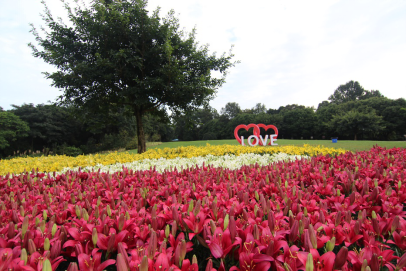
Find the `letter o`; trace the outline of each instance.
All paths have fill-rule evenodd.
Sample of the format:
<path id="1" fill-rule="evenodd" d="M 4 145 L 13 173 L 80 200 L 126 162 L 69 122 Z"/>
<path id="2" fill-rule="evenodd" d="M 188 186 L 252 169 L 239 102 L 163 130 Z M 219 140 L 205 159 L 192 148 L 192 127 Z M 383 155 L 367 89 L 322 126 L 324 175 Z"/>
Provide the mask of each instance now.
<path id="1" fill-rule="evenodd" d="M 259 138 L 257 136 L 253 135 L 252 135 L 248 137 L 248 144 L 251 146 L 257 146 L 259 142 Z M 253 137 L 256 141 L 256 143 L 254 144 L 251 143 L 251 139 L 253 139 Z"/>

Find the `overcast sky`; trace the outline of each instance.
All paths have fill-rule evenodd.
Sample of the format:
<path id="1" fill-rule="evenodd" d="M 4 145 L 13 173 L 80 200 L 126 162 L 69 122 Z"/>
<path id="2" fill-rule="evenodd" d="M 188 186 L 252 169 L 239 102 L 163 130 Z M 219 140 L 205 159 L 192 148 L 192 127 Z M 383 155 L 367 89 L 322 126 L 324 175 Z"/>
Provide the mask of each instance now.
<path id="1" fill-rule="evenodd" d="M 210 104 L 219 111 L 228 102 L 237 102 L 242 109 L 254 107 L 256 103 L 264 103 L 266 107 L 275 109 L 290 104 L 297 104 L 317 107 L 319 103 L 328 98 L 338 86 L 351 80 L 358 81 L 366 90 L 378 90 L 388 98 L 406 98 L 407 84 L 406 0 L 381 0 L 307 1 L 257 0 L 252 2 L 232 0 L 150 0 L 147 8 L 152 11 L 160 5 L 163 16 L 172 8 L 178 16 L 181 26 L 189 32 L 195 25 L 197 32 L 197 40 L 201 44 L 209 44 L 210 51 L 219 53 L 228 52 L 233 43 L 235 59 L 242 62 L 231 69 L 224 84 L 218 91 L 217 97 Z M 51 81 L 46 79 L 41 72 L 54 70 L 54 68 L 35 58 L 27 44 L 35 41 L 33 35 L 29 32 L 31 23 L 38 27 L 43 23 L 39 14 L 44 10 L 40 0 L 24 0 L 10 1 L 0 0 L 0 106 L 7 110 L 14 104 L 32 103 L 37 104 L 54 101 L 61 93 L 58 89 L 51 87 Z M 53 14 L 61 16 L 65 14 L 60 1 L 48 0 L 47 3 Z"/>

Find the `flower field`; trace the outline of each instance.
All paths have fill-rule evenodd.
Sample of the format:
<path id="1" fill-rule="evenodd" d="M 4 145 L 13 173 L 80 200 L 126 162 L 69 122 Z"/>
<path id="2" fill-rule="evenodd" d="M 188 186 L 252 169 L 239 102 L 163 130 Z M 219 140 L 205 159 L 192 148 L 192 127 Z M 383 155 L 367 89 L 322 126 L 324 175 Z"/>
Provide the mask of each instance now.
<path id="1" fill-rule="evenodd" d="M 65 168 L 88 167 L 112 165 L 118 163 L 130 163 L 137 161 L 148 159 L 172 159 L 183 158 L 204 157 L 208 155 L 218 156 L 229 155 L 234 155 L 238 156 L 242 154 L 272 154 L 284 153 L 290 155 L 303 155 L 314 156 L 318 154 L 329 155 L 344 153 L 346 150 L 329 148 L 318 146 L 311 146 L 307 145 L 301 146 L 262 147 L 253 148 L 234 145 L 212 146 L 208 144 L 206 147 L 196 147 L 192 146 L 186 147 L 158 149 L 151 149 L 142 154 L 131 154 L 127 152 L 105 154 L 87 155 L 82 155 L 75 157 L 69 157 L 64 155 L 50 156 L 46 156 L 38 158 L 16 158 L 8 160 L 0 160 L 0 175 L 4 175 L 8 173 L 19 173 L 33 169 L 37 169 L 41 172 L 57 172 L 61 171 Z"/>
<path id="2" fill-rule="evenodd" d="M 72 157 L 62 156 L 0 160 L 0 270 L 134 270 L 138 271 L 191 270 L 246 270 L 305 270 L 352 270 L 357 271 L 406 270 L 406 150 L 375 147 L 368 151 L 353 153 L 342 150 L 308 146 L 298 147 L 275 147 L 207 146 L 157 150 L 151 150 L 141 155 L 118 153 Z"/>

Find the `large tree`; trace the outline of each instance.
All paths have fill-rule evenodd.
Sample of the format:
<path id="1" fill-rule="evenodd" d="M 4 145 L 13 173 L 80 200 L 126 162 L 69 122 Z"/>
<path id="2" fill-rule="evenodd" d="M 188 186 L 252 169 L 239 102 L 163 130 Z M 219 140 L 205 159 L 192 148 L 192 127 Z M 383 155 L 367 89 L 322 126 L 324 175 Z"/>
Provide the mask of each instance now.
<path id="1" fill-rule="evenodd" d="M 374 110 L 370 110 L 370 112 L 362 112 L 355 110 L 351 110 L 337 115 L 334 115 L 330 123 L 335 130 L 338 134 L 342 134 L 348 136 L 353 136 L 355 141 L 357 139 L 359 134 L 375 134 L 379 133 L 386 128 L 382 120 L 382 117 L 377 115 Z"/>
<path id="2" fill-rule="evenodd" d="M 216 90 L 224 83 L 227 70 L 234 65 L 231 52 L 218 57 L 214 54 L 209 54 L 208 46 L 197 46 L 194 30 L 189 34 L 179 29 L 178 20 L 171 11 L 166 18 L 160 18 L 158 9 L 150 15 L 146 9 L 147 0 L 94 0 L 89 7 L 79 6 L 72 8 L 68 5 L 65 6 L 69 16 L 70 25 L 65 24 L 59 20 L 55 20 L 45 4 L 44 20 L 48 29 L 44 29 L 45 37 L 41 36 L 33 26 L 32 32 L 35 36 L 39 46 L 30 44 L 34 55 L 57 67 L 58 72 L 46 73 L 46 77 L 53 80 L 53 85 L 64 91 L 60 98 L 60 102 L 90 109 L 98 113 L 107 112 L 113 108 L 129 107 L 137 119 L 138 153 L 144 152 L 146 148 L 142 117 L 146 112 L 170 109 L 174 111 L 185 111 L 206 104 L 216 94 Z M 221 77 L 213 77 L 212 70 L 220 73 Z"/>
<path id="3" fill-rule="evenodd" d="M 228 102 L 223 109 L 222 107 L 221 110 L 221 115 L 225 116 L 226 118 L 231 119 L 235 118 L 236 116 L 242 112 L 242 111 L 238 103 L 234 102 Z"/>
<path id="4" fill-rule="evenodd" d="M 357 81 L 350 81 L 343 85 L 340 85 L 328 99 L 332 102 L 331 103 L 339 104 L 352 101 L 362 100 L 374 97 L 385 97 L 377 90 L 366 91 Z"/>

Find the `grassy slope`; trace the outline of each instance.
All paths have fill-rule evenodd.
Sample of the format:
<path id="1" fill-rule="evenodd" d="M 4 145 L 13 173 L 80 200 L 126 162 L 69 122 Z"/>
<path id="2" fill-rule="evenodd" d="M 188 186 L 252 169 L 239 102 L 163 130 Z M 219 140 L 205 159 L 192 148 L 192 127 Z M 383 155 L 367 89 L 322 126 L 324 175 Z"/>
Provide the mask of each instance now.
<path id="1" fill-rule="evenodd" d="M 280 146 L 285 145 L 297 145 L 301 146 L 305 144 L 314 145 L 319 145 L 328 147 L 341 148 L 352 151 L 368 150 L 376 144 L 382 147 L 391 148 L 395 147 L 399 147 L 406 148 L 406 141 L 346 141 L 338 140 L 338 143 L 334 143 L 330 140 L 297 140 L 279 139 L 275 142 Z M 226 144 L 231 145 L 238 145 L 238 142 L 234 139 L 232 140 L 219 140 L 197 141 L 189 141 L 167 142 L 156 146 L 152 146 L 148 148 L 174 148 L 184 146 L 206 146 L 207 143 L 211 145 L 222 145 Z M 128 151 L 132 153 L 137 153 L 137 150 Z"/>

